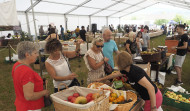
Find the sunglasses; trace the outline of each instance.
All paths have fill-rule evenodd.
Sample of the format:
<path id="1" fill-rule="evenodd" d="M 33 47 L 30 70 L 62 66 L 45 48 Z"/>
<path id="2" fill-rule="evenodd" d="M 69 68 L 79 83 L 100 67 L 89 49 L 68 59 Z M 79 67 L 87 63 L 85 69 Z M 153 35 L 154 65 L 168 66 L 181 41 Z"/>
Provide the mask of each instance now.
<path id="1" fill-rule="evenodd" d="M 99 47 L 103 48 L 105 46 L 103 45 L 96 45 L 97 48 L 101 48 Z"/>

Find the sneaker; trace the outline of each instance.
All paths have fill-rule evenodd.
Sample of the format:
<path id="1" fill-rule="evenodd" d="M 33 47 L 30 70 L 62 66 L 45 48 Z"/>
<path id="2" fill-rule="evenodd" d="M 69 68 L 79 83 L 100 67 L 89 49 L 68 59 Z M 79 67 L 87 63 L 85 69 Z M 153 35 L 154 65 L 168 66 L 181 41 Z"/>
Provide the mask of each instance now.
<path id="1" fill-rule="evenodd" d="M 175 71 L 171 71 L 172 74 L 177 74 L 177 72 Z"/>
<path id="2" fill-rule="evenodd" d="M 177 80 L 175 84 L 175 85 L 179 86 L 183 84 L 184 83 Z"/>

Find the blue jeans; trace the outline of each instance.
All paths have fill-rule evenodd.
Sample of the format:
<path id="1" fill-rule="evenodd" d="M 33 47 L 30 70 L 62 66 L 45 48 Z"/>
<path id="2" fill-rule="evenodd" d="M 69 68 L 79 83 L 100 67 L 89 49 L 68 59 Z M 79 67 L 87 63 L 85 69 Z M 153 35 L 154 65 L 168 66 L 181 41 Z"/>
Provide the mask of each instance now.
<path id="1" fill-rule="evenodd" d="M 61 36 L 64 41 L 65 39 L 64 34 L 62 32 Z"/>
<path id="2" fill-rule="evenodd" d="M 168 31 L 167 36 L 170 35 L 171 31 Z"/>

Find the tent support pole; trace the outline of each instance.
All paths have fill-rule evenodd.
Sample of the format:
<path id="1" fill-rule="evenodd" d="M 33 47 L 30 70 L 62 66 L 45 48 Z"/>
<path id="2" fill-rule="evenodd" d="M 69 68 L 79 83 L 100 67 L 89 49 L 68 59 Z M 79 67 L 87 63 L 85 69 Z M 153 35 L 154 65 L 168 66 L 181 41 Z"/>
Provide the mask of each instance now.
<path id="1" fill-rule="evenodd" d="M 89 16 L 89 33 L 91 30 L 91 16 Z"/>
<path id="2" fill-rule="evenodd" d="M 28 13 L 26 12 L 25 11 L 27 25 L 28 33 L 30 35 L 31 35 L 30 26 L 29 22 Z"/>
<path id="3" fill-rule="evenodd" d="M 65 31 L 67 32 L 68 29 L 67 24 L 68 21 L 67 20 L 66 14 L 64 14 L 64 18 L 65 26 Z"/>
<path id="4" fill-rule="evenodd" d="M 36 39 L 37 41 L 37 34 L 36 23 L 34 11 L 34 8 L 32 6 L 32 12 L 34 25 L 35 33 Z M 33 4 L 33 0 L 31 0 L 31 7 Z"/>
<path id="5" fill-rule="evenodd" d="M 106 18 L 106 27 L 108 27 L 108 15 Z"/>
<path id="6" fill-rule="evenodd" d="M 90 33 L 89 33 L 87 37 L 87 51 L 89 48 L 89 41 Z M 91 16 L 89 16 L 89 32 L 92 32 L 91 31 Z"/>

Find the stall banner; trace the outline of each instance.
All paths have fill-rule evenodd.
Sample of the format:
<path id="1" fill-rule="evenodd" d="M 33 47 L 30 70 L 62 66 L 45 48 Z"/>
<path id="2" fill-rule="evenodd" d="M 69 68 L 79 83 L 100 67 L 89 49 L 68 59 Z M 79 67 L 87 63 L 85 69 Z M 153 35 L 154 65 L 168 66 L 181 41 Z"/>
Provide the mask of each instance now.
<path id="1" fill-rule="evenodd" d="M 0 3 L 0 26 L 18 26 L 19 24 L 18 18 L 17 16 L 16 5 L 15 1 L 16 2 L 15 0 L 8 0 L 10 1 L 6 1 L 2 3 Z"/>

